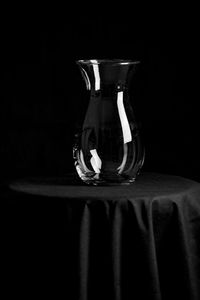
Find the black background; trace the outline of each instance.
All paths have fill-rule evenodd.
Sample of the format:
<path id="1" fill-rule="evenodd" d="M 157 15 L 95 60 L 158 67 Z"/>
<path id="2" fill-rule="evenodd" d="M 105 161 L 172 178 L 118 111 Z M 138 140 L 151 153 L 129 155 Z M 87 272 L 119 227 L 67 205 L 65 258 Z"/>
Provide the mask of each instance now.
<path id="1" fill-rule="evenodd" d="M 179 175 L 200 181 L 200 148 L 198 144 L 199 132 L 198 126 L 199 122 L 198 99 L 197 93 L 198 87 L 196 72 L 198 35 L 195 15 L 186 7 L 184 11 L 164 8 L 157 12 L 144 14 L 143 10 L 123 6 L 109 12 L 105 8 L 101 11 L 97 8 L 91 12 L 75 8 L 68 10 L 61 7 L 55 11 L 53 7 L 50 13 L 46 8 L 39 14 L 40 8 L 26 7 L 7 9 L 3 13 L 1 28 L 1 80 L 0 125 L 0 174 L 1 180 L 18 177 L 43 175 L 62 176 L 74 170 L 72 158 L 72 150 L 75 120 L 85 88 L 81 75 L 75 63 L 75 59 L 90 58 L 123 58 L 136 59 L 141 61 L 140 71 L 135 86 L 137 90 L 137 100 L 135 104 L 136 115 L 142 124 L 142 134 L 145 142 L 146 158 L 143 170 Z"/>
<path id="2" fill-rule="evenodd" d="M 144 6 L 138 10 L 133 2 L 131 7 L 122 3 L 110 11 L 103 4 L 93 5 L 92 10 L 79 8 L 78 1 L 71 10 L 67 7 L 48 7 L 20 5 L 17 1 L 16 7 L 12 5 L 1 10 L 1 49 L 0 126 L 0 181 L 29 176 L 63 176 L 74 170 L 72 158 L 72 150 L 75 121 L 86 88 L 74 60 L 85 58 L 125 58 L 141 60 L 141 68 L 133 88 L 136 92 L 135 105 L 136 115 L 141 122 L 146 151 L 146 157 L 143 170 L 179 175 L 200 181 L 200 164 L 198 90 L 198 74 L 197 59 L 199 55 L 197 17 L 187 6 L 182 11 L 183 3 L 176 10 L 174 6 L 161 8 L 157 6 L 149 10 Z M 37 198 L 21 193 L 13 195 L 5 192 L 5 208 L 2 215 L 3 232 L 2 237 L 4 267 L 3 269 L 5 292 L 20 293 L 20 297 L 38 293 L 40 288 L 45 295 L 55 289 L 55 293 L 66 291 L 66 265 L 69 257 L 74 267 L 71 255 L 66 255 L 70 248 L 66 236 L 71 237 L 70 228 L 78 232 L 79 224 L 68 226 L 69 220 L 77 220 L 77 207 L 73 216 L 69 210 L 66 220 L 66 203 L 49 199 Z M 167 247 L 173 247 L 169 253 L 176 253 L 177 238 L 176 243 L 167 243 Z M 105 246 L 98 243 L 99 251 Z M 71 278 L 67 279 L 71 285 Z M 77 202 L 71 201 L 76 206 Z"/>

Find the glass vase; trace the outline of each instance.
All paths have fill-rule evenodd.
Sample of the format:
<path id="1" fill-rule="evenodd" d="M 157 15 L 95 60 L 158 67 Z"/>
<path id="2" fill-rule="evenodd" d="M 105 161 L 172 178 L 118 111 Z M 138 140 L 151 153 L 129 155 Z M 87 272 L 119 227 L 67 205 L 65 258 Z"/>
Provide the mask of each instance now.
<path id="1" fill-rule="evenodd" d="M 79 176 L 86 184 L 97 185 L 120 185 L 133 183 L 139 173 L 144 161 L 145 152 L 139 132 L 132 104 L 130 100 L 130 86 L 139 65 L 138 61 L 125 60 L 119 59 L 93 59 L 89 60 L 78 60 L 76 62 L 79 67 L 86 85 L 88 94 L 84 94 L 86 101 L 85 105 L 81 111 L 82 115 L 76 124 L 75 142 L 73 148 L 73 156 L 76 170 Z"/>

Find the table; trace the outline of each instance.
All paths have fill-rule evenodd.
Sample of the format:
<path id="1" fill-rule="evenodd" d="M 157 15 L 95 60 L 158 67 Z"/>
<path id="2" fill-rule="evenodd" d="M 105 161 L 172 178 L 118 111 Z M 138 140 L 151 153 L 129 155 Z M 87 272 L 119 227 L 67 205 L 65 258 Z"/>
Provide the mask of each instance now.
<path id="1" fill-rule="evenodd" d="M 200 184 L 194 181 L 177 176 L 152 173 L 142 173 L 133 185 L 127 186 L 99 187 L 82 185 L 78 179 L 62 178 L 29 178 L 13 181 L 1 188 L 1 197 L 3 228 L 3 271 L 4 276 L 3 285 L 8 296 L 13 295 L 26 299 L 51 296 L 56 299 L 83 300 L 98 300 L 102 299 L 119 300 L 145 299 L 162 300 L 170 299 L 200 300 Z"/>

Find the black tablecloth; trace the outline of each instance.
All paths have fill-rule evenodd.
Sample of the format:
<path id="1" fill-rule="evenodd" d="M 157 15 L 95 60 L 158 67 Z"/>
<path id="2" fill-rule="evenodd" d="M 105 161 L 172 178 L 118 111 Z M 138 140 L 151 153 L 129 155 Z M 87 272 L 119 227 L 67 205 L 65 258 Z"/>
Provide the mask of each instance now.
<path id="1" fill-rule="evenodd" d="M 134 184 L 129 186 L 97 187 L 81 185 L 78 181 L 67 178 L 31 178 L 14 181 L 1 188 L 2 220 L 3 278 L 3 285 L 8 297 L 12 295 L 26 299 L 52 296 L 56 299 L 83 300 L 98 300 L 107 299 L 111 300 L 154 299 L 161 300 L 170 299 L 200 300 L 200 184 L 191 180 L 175 176 L 150 173 L 142 173 Z"/>

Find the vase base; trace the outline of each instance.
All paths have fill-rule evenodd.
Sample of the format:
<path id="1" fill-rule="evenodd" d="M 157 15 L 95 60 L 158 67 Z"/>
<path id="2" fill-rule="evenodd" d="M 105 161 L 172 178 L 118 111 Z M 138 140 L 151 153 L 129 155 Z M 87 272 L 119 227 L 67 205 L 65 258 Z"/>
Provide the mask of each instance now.
<path id="1" fill-rule="evenodd" d="M 129 176 L 124 176 L 117 174 L 118 175 L 104 174 L 98 174 L 94 173 L 93 175 L 85 173 L 86 174 L 79 174 L 79 175 L 82 181 L 88 185 L 101 186 L 112 186 L 125 185 L 129 185 L 135 182 L 136 176 L 131 177 Z"/>

